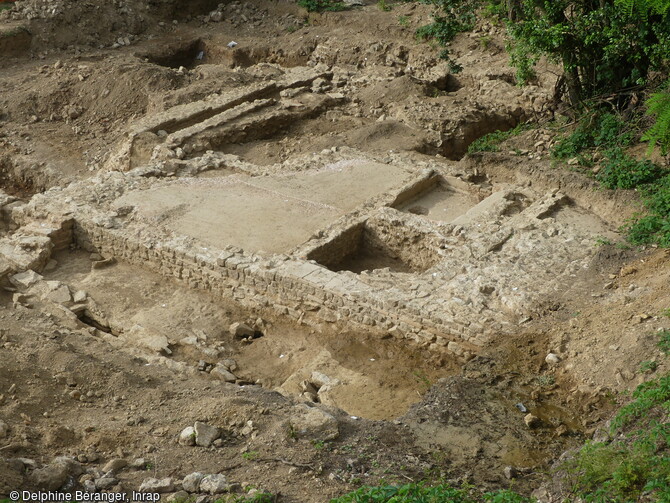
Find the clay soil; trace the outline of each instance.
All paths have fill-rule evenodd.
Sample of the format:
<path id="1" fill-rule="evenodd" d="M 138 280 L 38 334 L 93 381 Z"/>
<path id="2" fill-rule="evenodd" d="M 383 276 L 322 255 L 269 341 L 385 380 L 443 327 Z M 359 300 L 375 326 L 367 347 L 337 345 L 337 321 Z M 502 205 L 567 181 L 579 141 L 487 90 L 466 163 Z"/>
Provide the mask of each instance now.
<path id="1" fill-rule="evenodd" d="M 428 6 L 396 2 L 388 12 L 373 4 L 338 13 L 309 14 L 291 1 L 213 2 L 77 2 L 18 2 L 0 21 L 0 190 L 24 203 L 49 189 L 87 180 L 111 169 L 109 160 L 135 120 L 180 105 L 275 78 L 287 68 L 322 65 L 334 73 L 331 92 L 346 91 L 345 103 L 217 147 L 218 151 L 272 172 L 279 163 L 307 156 L 348 147 L 381 159 L 399 154 L 407 165 L 430 161 L 472 174 L 469 181 L 563 191 L 575 205 L 559 218 L 592 236 L 590 258 L 571 284 L 556 285 L 554 292 L 528 308 L 523 319 L 465 359 L 342 321 L 314 326 L 268 310 L 260 313 L 234 300 L 191 288 L 142 267 L 112 260 L 103 267 L 91 266 L 101 259 L 73 245 L 54 254 L 43 276 L 93 297 L 100 311 L 69 319 L 51 303 L 36 298 L 17 302 L 15 286 L 0 288 L 0 420 L 9 427 L 0 438 L 0 500 L 17 488 L 38 488 L 30 473 L 61 455 L 75 458 L 86 474 L 69 479 L 70 488 L 101 477 L 105 463 L 118 457 L 129 463 L 106 490 L 137 490 L 145 478 L 173 478 L 176 490 L 189 473 L 224 474 L 236 495 L 255 487 L 273 493 L 280 502 L 323 502 L 368 483 L 448 480 L 530 493 L 544 483 L 548 467 L 563 453 L 595 435 L 630 390 L 651 376 L 639 370 L 641 361 L 658 360 L 659 372 L 667 370 L 655 342 L 656 331 L 670 328 L 670 319 L 660 313 L 670 308 L 670 262 L 667 250 L 626 248 L 616 229 L 636 209 L 634 196 L 595 191 L 591 180 L 554 164 L 537 141 L 542 129 L 526 132 L 500 153 L 463 156 L 469 142 L 484 134 L 526 120 L 547 121 L 555 73 L 547 70 L 529 92 L 512 85 L 502 29 L 486 23 L 457 38 L 451 51 L 465 69 L 461 75 L 449 75 L 436 55 L 440 50 L 414 39 L 414 30 L 431 19 Z M 142 216 L 212 246 L 234 245 L 260 252 L 289 252 L 315 232 L 376 193 L 405 180 L 403 169 L 371 170 L 247 179 L 231 168 L 189 177 L 194 193 L 163 179 L 146 191 L 126 194 L 114 204 L 148 208 Z M 291 425 L 317 372 L 335 381 L 316 404 L 337 420 L 336 438 L 302 437 Z M 452 220 L 479 201 L 477 196 L 441 188 L 398 209 L 439 222 Z M 388 267 L 392 273 L 412 274 L 398 258 L 365 253 L 338 268 L 356 272 Z M 210 448 L 179 444 L 179 432 L 198 421 L 217 426 L 222 440 Z M 237 382 L 223 383 L 206 371 L 222 359 L 235 359 Z M 258 331 L 257 337 L 237 338 L 229 326 L 243 321 Z M 541 427 L 529 429 L 517 403 L 539 416 Z M 155 351 L 148 333 L 167 341 L 172 351 Z M 3 212 L 0 238 L 13 231 Z M 263 204 L 254 203 L 250 193 L 272 194 Z M 517 468 L 515 481 L 505 477 L 504 468 Z M 549 352 L 561 357 L 556 365 L 544 361 Z"/>

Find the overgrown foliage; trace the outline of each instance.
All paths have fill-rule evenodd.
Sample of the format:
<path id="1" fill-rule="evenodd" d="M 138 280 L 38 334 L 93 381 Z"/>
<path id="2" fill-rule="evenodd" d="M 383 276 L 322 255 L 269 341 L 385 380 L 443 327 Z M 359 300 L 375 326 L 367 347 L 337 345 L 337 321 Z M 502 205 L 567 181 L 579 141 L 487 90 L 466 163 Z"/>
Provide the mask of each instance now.
<path id="1" fill-rule="evenodd" d="M 666 502 L 670 501 L 670 424 L 667 417 L 670 412 L 670 374 L 640 385 L 633 394 L 633 401 L 621 409 L 612 423 L 613 433 L 619 433 L 624 428 L 628 428 L 624 440 L 617 440 L 610 443 L 588 443 L 567 466 L 575 476 L 574 492 L 586 502 L 600 502 L 623 503 L 639 501 L 653 501 Z"/>
<path id="2" fill-rule="evenodd" d="M 667 12 L 648 11 L 644 16 L 636 15 L 629 9 L 615 4 L 614 0 L 523 0 L 515 3 L 513 11 L 514 21 L 508 24 L 517 53 L 517 64 L 527 64 L 526 57 L 534 60 L 543 55 L 563 64 L 569 97 L 573 104 L 596 95 L 618 92 L 623 89 L 644 84 L 650 70 L 663 68 L 670 42 L 670 19 Z"/>
<path id="3" fill-rule="evenodd" d="M 630 503 L 641 501 L 670 502 L 670 375 L 667 374 L 637 386 L 632 401 L 620 409 L 611 424 L 611 432 L 617 439 L 609 443 L 587 443 L 574 458 L 564 466 L 573 477 L 573 493 L 585 502 Z M 658 345 L 661 349 L 668 342 L 667 355 L 670 351 L 670 331 L 666 330 L 660 333 Z"/>
<path id="4" fill-rule="evenodd" d="M 634 137 L 632 130 L 617 114 L 596 112 L 591 114 L 584 116 L 572 133 L 559 140 L 551 152 L 556 159 L 566 159 L 574 157 L 588 149 L 611 149 L 625 147 L 631 144 Z"/>
<path id="5" fill-rule="evenodd" d="M 399 486 L 389 485 L 372 487 L 364 486 L 353 492 L 330 501 L 330 503 L 482 503 L 486 502 L 495 503 L 530 503 L 531 500 L 511 491 L 505 490 L 476 494 L 472 491 L 467 489 L 458 489 L 446 484 L 431 486 L 420 483 L 411 483 Z"/>
<path id="6" fill-rule="evenodd" d="M 670 175 L 666 175 L 655 183 L 646 186 L 642 188 L 643 200 L 645 207 L 649 213 L 637 219 L 628 226 L 628 232 L 629 240 L 635 244 L 650 244 L 655 243 L 663 247 L 670 247 Z"/>
<path id="7" fill-rule="evenodd" d="M 529 128 L 529 125 L 525 124 L 520 124 L 510 130 L 504 131 L 500 130 L 490 133 L 479 138 L 470 144 L 468 148 L 468 153 L 485 152 L 496 152 L 500 150 L 500 144 L 504 141 L 523 132 Z"/>
<path id="8" fill-rule="evenodd" d="M 309 12 L 339 11 L 348 9 L 348 6 L 342 2 L 335 0 L 298 0 L 298 5 L 304 8 Z"/>
<path id="9" fill-rule="evenodd" d="M 452 72 L 457 73 L 463 68 L 450 58 L 450 52 L 446 47 L 458 33 L 468 31 L 473 29 L 476 21 L 476 10 L 480 4 L 480 0 L 425 0 L 425 3 L 433 4 L 436 8 L 433 14 L 433 23 L 419 27 L 416 31 L 416 37 L 423 41 L 433 40 L 444 48 L 440 51 L 440 58 L 449 61 Z"/>
<path id="10" fill-rule="evenodd" d="M 558 159 L 577 158 L 582 164 L 594 165 L 594 153 L 598 152 L 602 158 L 601 168 L 596 178 L 606 189 L 636 189 L 642 194 L 642 201 L 647 213 L 636 218 L 626 226 L 629 240 L 634 244 L 657 244 L 664 247 L 670 247 L 670 171 L 661 167 L 646 159 L 641 160 L 631 157 L 625 150 L 633 144 L 639 134 L 633 121 L 624 121 L 618 114 L 597 112 L 582 117 L 574 131 L 557 142 L 551 154 Z"/>
<path id="11" fill-rule="evenodd" d="M 646 101 L 647 113 L 655 118 L 655 124 L 643 135 L 642 139 L 649 142 L 649 151 L 653 150 L 655 146 L 659 146 L 663 155 L 667 154 L 670 149 L 670 80 L 666 84 L 665 89 L 651 95 L 651 97 Z"/>

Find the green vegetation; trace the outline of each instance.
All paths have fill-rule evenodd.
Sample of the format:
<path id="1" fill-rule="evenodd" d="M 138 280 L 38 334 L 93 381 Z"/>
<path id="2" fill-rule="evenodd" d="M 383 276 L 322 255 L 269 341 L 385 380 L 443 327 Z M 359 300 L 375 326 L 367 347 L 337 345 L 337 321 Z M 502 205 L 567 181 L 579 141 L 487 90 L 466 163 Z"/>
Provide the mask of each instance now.
<path id="1" fill-rule="evenodd" d="M 378 0 L 377 4 L 378 8 L 382 11 L 387 12 L 392 10 L 392 5 L 388 4 L 386 0 Z"/>
<path id="2" fill-rule="evenodd" d="M 652 373 L 656 371 L 658 367 L 658 362 L 654 361 L 647 360 L 640 363 L 640 371 L 644 373 Z"/>
<path id="3" fill-rule="evenodd" d="M 670 374 L 639 385 L 633 395 L 633 401 L 620 409 L 612 424 L 613 433 L 622 433 L 625 428 L 624 440 L 618 440 L 611 443 L 588 443 L 575 458 L 566 465 L 574 475 L 574 494 L 589 502 L 627 503 L 637 501 L 670 501 L 670 425 L 667 421 L 667 415 L 670 411 Z"/>
<path id="4" fill-rule="evenodd" d="M 648 214 L 639 216 L 626 226 L 629 242 L 640 245 L 655 243 L 665 247 L 670 246 L 670 172 L 646 159 L 639 160 L 632 157 L 625 151 L 640 135 L 636 120 L 625 121 L 619 113 L 597 111 L 583 116 L 574 131 L 558 141 L 552 151 L 552 157 L 561 160 L 577 157 L 580 165 L 593 166 L 596 152 L 602 157 L 601 168 L 596 177 L 603 187 L 609 189 L 638 189 Z"/>
<path id="5" fill-rule="evenodd" d="M 419 27 L 416 31 L 416 35 L 419 40 L 428 41 L 434 41 L 443 47 L 439 55 L 440 58 L 449 61 L 452 73 L 458 73 L 463 68 L 450 58 L 450 52 L 446 47 L 458 33 L 473 30 L 476 20 L 476 10 L 479 5 L 479 0 L 424 0 L 428 3 L 432 3 L 437 9 L 433 15 L 433 23 Z"/>
<path id="6" fill-rule="evenodd" d="M 247 460 L 248 461 L 254 460 L 258 458 L 259 454 L 257 451 L 249 451 L 242 454 L 243 459 Z"/>
<path id="7" fill-rule="evenodd" d="M 402 15 L 398 17 L 398 24 L 402 27 L 408 27 L 409 25 L 409 17 L 404 15 Z"/>
<path id="8" fill-rule="evenodd" d="M 298 5 L 304 8 L 309 12 L 339 11 L 346 10 L 348 9 L 348 6 L 342 2 L 335 0 L 298 0 Z"/>
<path id="9" fill-rule="evenodd" d="M 655 117 L 655 122 L 647 132 L 642 136 L 642 140 L 649 142 L 649 150 L 651 151 L 658 145 L 663 155 L 667 154 L 670 149 L 670 81 L 668 81 L 662 90 L 653 94 L 646 102 L 647 114 Z"/>
<path id="10" fill-rule="evenodd" d="M 660 339 L 658 343 L 658 347 L 666 354 L 664 355 L 670 355 L 670 330 L 666 329 L 659 332 Z"/>
<path id="11" fill-rule="evenodd" d="M 508 26 L 517 54 L 517 62 L 523 65 L 533 65 L 541 55 L 562 63 L 564 70 L 564 82 L 570 101 L 575 105 L 586 99 L 605 93 L 617 92 L 630 87 L 645 84 L 650 71 L 662 69 L 670 40 L 670 20 L 666 13 L 660 14 L 652 10 L 643 16 L 619 5 L 613 0 L 595 2 L 588 0 L 524 0 L 515 3 L 510 13 L 511 17 Z"/>
<path id="12" fill-rule="evenodd" d="M 531 125 L 525 124 L 520 124 L 515 127 L 506 131 L 501 131 L 499 130 L 485 135 L 471 143 L 468 148 L 468 153 L 485 152 L 495 152 L 499 151 L 499 147 L 502 142 L 510 138 L 519 134 L 524 131 L 529 129 Z"/>
<path id="13" fill-rule="evenodd" d="M 330 503 L 478 503 L 482 502 L 503 503 L 528 503 L 532 500 L 506 490 L 476 494 L 471 490 L 454 488 L 450 485 L 442 484 L 435 486 L 430 486 L 420 483 L 412 483 L 400 486 L 386 485 L 374 487 L 364 486 L 355 491 L 330 501 Z"/>
<path id="14" fill-rule="evenodd" d="M 277 501 L 276 497 L 269 493 L 264 492 L 260 492 L 250 496 L 244 495 L 228 495 L 220 499 L 216 499 L 214 503 L 273 503 Z"/>

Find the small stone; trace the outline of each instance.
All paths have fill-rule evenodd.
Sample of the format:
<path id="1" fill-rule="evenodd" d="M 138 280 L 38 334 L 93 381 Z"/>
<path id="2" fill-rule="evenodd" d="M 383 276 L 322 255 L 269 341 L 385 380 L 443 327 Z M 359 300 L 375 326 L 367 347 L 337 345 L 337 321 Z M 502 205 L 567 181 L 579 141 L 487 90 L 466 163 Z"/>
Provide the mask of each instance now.
<path id="1" fill-rule="evenodd" d="M 96 480 L 95 482 L 95 486 L 98 490 L 107 489 L 111 488 L 112 487 L 118 483 L 117 479 L 113 477 L 103 477 L 101 478 Z"/>
<path id="2" fill-rule="evenodd" d="M 555 429 L 555 432 L 556 436 L 560 437 L 565 436 L 569 433 L 568 427 L 566 425 L 562 424 Z"/>
<path id="3" fill-rule="evenodd" d="M 9 278 L 10 283 L 16 287 L 21 287 L 28 288 L 32 286 L 43 279 L 43 277 L 32 270 L 30 270 L 20 273 L 14 275 Z"/>
<path id="4" fill-rule="evenodd" d="M 240 338 L 249 337 L 253 337 L 255 333 L 253 329 L 246 324 L 238 322 L 234 322 L 236 323 L 231 324 L 229 330 L 234 336 Z"/>
<path id="5" fill-rule="evenodd" d="M 291 418 L 290 422 L 292 429 L 298 437 L 306 438 L 325 441 L 335 439 L 339 434 L 339 429 L 337 420 L 330 414 L 316 407 L 311 407 L 305 404 L 300 404 L 293 407 L 294 413 Z"/>
<path id="6" fill-rule="evenodd" d="M 254 426 L 253 421 L 250 420 L 246 422 L 245 426 L 241 429 L 240 433 L 245 436 L 249 436 L 254 430 Z"/>
<path id="7" fill-rule="evenodd" d="M 130 468 L 135 469 L 143 469 L 146 467 L 147 463 L 145 458 L 136 458 L 129 464 Z"/>
<path id="8" fill-rule="evenodd" d="M 102 469 L 103 473 L 116 473 L 120 471 L 128 465 L 128 463 L 125 459 L 119 458 L 115 458 L 106 463 Z"/>
<path id="9" fill-rule="evenodd" d="M 195 441 L 196 445 L 204 447 L 209 447 L 220 435 L 219 429 L 202 422 L 196 422 L 194 427 L 195 433 Z"/>
<path id="10" fill-rule="evenodd" d="M 506 466 L 504 469 L 504 476 L 508 479 L 512 479 L 517 477 L 519 473 L 517 469 L 511 466 Z"/>
<path id="11" fill-rule="evenodd" d="M 80 303 L 85 302 L 88 296 L 88 295 L 85 291 L 79 290 L 74 293 L 73 297 L 73 301 L 76 303 Z"/>
<path id="12" fill-rule="evenodd" d="M 211 375 L 220 379 L 226 382 L 233 383 L 237 381 L 237 377 L 223 366 L 218 364 L 211 370 L 210 375 Z"/>
<path id="13" fill-rule="evenodd" d="M 196 445 L 196 439 L 195 441 L 196 435 L 195 428 L 191 426 L 184 428 L 181 432 L 179 436 L 179 442 L 181 445 L 192 446 Z"/>
<path id="14" fill-rule="evenodd" d="M 549 353 L 545 358 L 545 361 L 549 364 L 553 365 L 558 364 L 561 360 L 559 356 L 553 353 Z"/>
<path id="15" fill-rule="evenodd" d="M 0 439 L 8 438 L 9 434 L 9 426 L 4 421 L 0 420 Z"/>
<path id="16" fill-rule="evenodd" d="M 530 413 L 524 417 L 524 421 L 526 425 L 530 428 L 534 428 L 538 427 L 541 423 L 541 420 L 536 416 Z"/>
<path id="17" fill-rule="evenodd" d="M 94 480 L 86 479 L 81 482 L 84 491 L 93 493 L 98 491 L 98 489 Z"/>
<path id="18" fill-rule="evenodd" d="M 57 303 L 66 303 L 72 300 L 71 294 L 68 286 L 57 281 L 46 281 L 50 291 L 46 294 L 45 298 Z"/>
<path id="19" fill-rule="evenodd" d="M 168 477 L 163 479 L 149 478 L 145 479 L 142 483 L 139 488 L 139 492 L 150 493 L 168 493 L 174 491 L 174 485 L 172 479 Z"/>
<path id="20" fill-rule="evenodd" d="M 229 485 L 227 482 L 225 475 L 219 474 L 214 474 L 212 475 L 208 475 L 203 478 L 200 483 L 200 491 L 211 494 L 217 494 L 225 492 L 229 489 Z"/>
<path id="21" fill-rule="evenodd" d="M 236 361 L 233 359 L 226 359 L 220 362 L 219 363 L 219 364 L 231 372 L 234 372 L 238 367 Z"/>
<path id="22" fill-rule="evenodd" d="M 199 492 L 201 482 L 205 475 L 199 472 L 195 472 L 188 475 L 184 478 L 182 482 L 182 486 L 184 490 L 190 493 L 195 493 Z"/>

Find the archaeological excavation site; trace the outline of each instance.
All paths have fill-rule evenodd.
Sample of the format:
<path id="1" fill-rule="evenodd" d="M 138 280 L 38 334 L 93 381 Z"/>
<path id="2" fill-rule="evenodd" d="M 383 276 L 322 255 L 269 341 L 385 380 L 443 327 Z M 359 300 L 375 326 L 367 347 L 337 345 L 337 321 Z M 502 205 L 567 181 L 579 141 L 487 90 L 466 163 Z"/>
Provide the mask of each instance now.
<path id="1" fill-rule="evenodd" d="M 667 374 L 670 345 L 670 262 L 663 246 L 629 244 L 623 227 L 642 210 L 638 191 L 604 189 L 590 170 L 551 155 L 570 127 L 556 95 L 562 69 L 554 61 L 541 57 L 534 82 L 518 86 L 508 53 L 506 27 L 483 16 L 449 44 L 450 60 L 440 57 L 441 48 L 415 33 L 433 20 L 434 4 L 352 0 L 321 11 L 305 0 L 147 1 L 20 0 L 0 3 L 0 502 L 41 501 L 160 501 L 179 503 L 381 501 L 388 499 L 343 499 L 365 487 L 448 487 L 471 498 L 398 500 L 439 502 L 622 501 L 577 499 L 566 464 L 577 458 L 585 442 L 616 443 L 613 419 L 638 385 Z M 496 148 L 473 148 L 495 135 L 508 135 Z M 653 416 L 667 427 L 668 409 Z M 667 169 L 667 158 L 655 153 L 659 169 Z M 625 501 L 668 501 L 654 495 Z"/>

